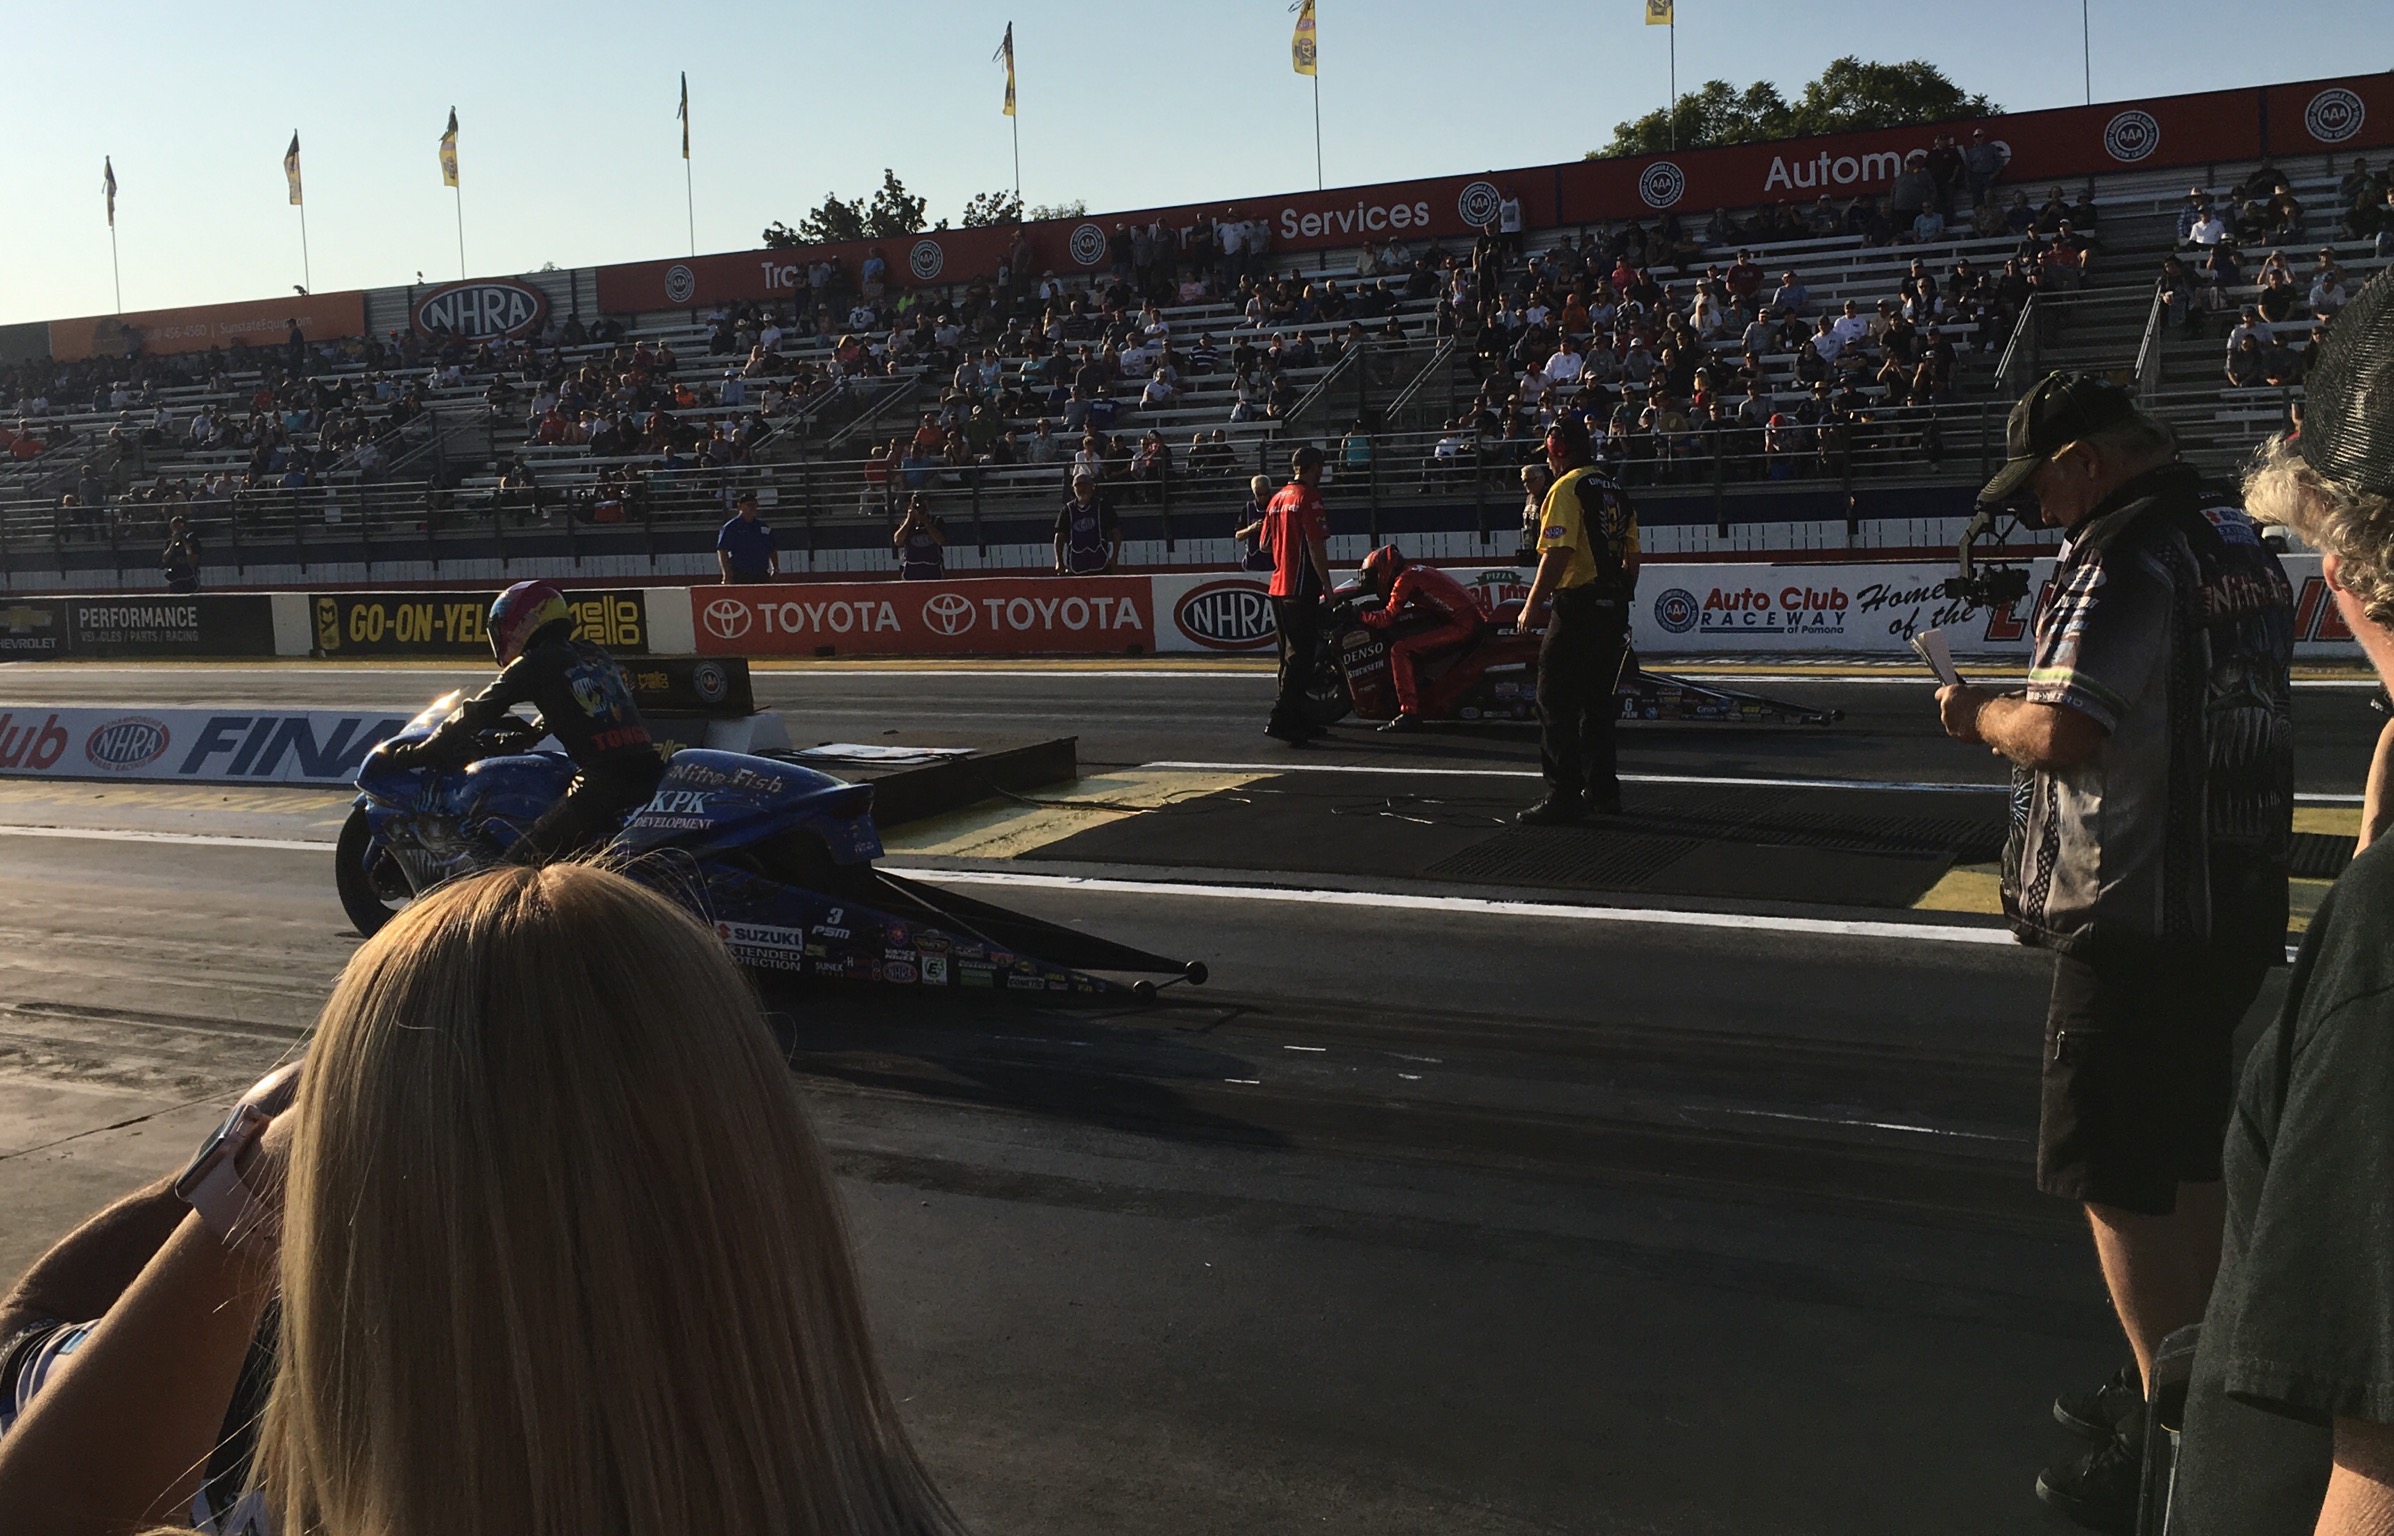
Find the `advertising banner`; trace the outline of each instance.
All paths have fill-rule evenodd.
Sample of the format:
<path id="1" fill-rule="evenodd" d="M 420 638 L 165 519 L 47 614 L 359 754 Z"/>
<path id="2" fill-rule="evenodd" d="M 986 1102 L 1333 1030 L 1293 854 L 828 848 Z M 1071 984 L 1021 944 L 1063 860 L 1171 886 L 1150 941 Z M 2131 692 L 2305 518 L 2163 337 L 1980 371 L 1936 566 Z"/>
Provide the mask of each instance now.
<path id="1" fill-rule="evenodd" d="M 1124 576 L 1051 576 L 689 588 L 696 647 L 701 654 L 761 656 L 920 656 L 1066 654 L 1103 655 L 1144 654 L 1157 648 L 1153 578 Z"/>
<path id="2" fill-rule="evenodd" d="M 341 786 L 348 784 L 368 749 L 402 729 L 408 716 L 385 711 L 245 711 L 241 710 L 11 707 L 0 710 L 0 775 L 204 783 L 269 783 Z"/>
<path id="3" fill-rule="evenodd" d="M 66 654 L 69 634 L 65 602 L 52 599 L 28 599 L 0 596 L 0 660 L 16 661 L 50 659 Z"/>
<path id="4" fill-rule="evenodd" d="M 252 347 L 280 347 L 295 320 L 311 343 L 363 335 L 365 328 L 365 295 L 361 292 L 335 293 L 53 321 L 48 324 L 51 357 L 59 362 L 127 354 L 129 341 L 147 354 L 184 353 L 240 342 Z"/>
<path id="5" fill-rule="evenodd" d="M 377 656 L 472 657 L 488 660 L 490 655 L 485 620 L 494 593 L 486 591 L 452 592 L 323 592 L 312 595 L 313 654 L 323 657 Z M 568 591 L 565 597 L 577 620 L 576 636 L 599 644 L 620 655 L 646 655 L 650 649 L 644 588 Z"/>
<path id="6" fill-rule="evenodd" d="M 1944 582 L 1956 572 L 1951 562 L 1914 564 L 1778 565 L 1731 563 L 1643 565 L 1632 615 L 1632 643 L 1642 654 L 1697 656 L 1755 654 L 1909 655 L 1909 638 L 1921 629 L 1943 629 L 1954 652 L 2025 661 L 2030 648 L 2029 618 L 2053 574 L 2052 558 L 2030 562 L 2030 596 L 2002 610 L 1980 607 L 1944 596 Z M 1262 575 L 1228 573 L 1152 577 L 1159 652 L 1271 655 L 1276 637 Z M 2288 555 L 2281 560 L 2294 593 L 2297 659 L 2358 659 L 2362 653 L 2327 592 L 2317 555 Z M 1526 598 L 1531 571 L 1526 566 L 1444 567 L 1481 596 L 1487 609 Z"/>
<path id="7" fill-rule="evenodd" d="M 266 657 L 276 654 L 271 600 L 263 594 L 160 595 L 66 598 L 70 647 L 74 655 L 98 657 Z"/>
<path id="8" fill-rule="evenodd" d="M 2378 74 L 2100 104 L 1914 127 L 1247 198 L 1232 203 L 1151 208 L 1006 227 L 929 231 L 884 240 L 656 260 L 597 268 L 598 305 L 608 314 L 797 298 L 805 293 L 808 263 L 835 258 L 854 284 L 868 255 L 879 250 L 893 288 L 989 278 L 1010 254 L 1025 280 L 1050 270 L 1070 276 L 1103 268 L 1115 230 L 1157 222 L 1175 233 L 1204 216 L 1265 224 L 1273 251 L 1336 249 L 1394 235 L 1418 249 L 1424 240 L 1465 241 L 1494 219 L 1505 197 L 1518 198 L 1530 228 L 1654 218 L 1669 210 L 1696 221 L 1716 207 L 1745 208 L 1780 200 L 1808 203 L 1825 193 L 1837 201 L 1888 192 L 1907 155 L 1950 132 L 1965 144 L 1977 129 L 2007 158 L 2007 189 L 2116 172 L 2366 150 L 2394 144 L 2394 76 Z"/>

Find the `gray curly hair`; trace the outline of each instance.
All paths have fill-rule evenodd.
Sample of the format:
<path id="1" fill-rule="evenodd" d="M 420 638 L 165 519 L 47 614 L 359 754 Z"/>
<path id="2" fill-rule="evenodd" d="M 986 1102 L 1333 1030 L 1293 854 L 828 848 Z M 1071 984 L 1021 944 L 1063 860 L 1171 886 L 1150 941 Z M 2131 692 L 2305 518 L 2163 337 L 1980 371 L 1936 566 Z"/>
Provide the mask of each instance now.
<path id="1" fill-rule="evenodd" d="M 2259 451 L 2246 474 L 2243 489 L 2245 509 L 2257 521 L 2287 527 L 2313 546 L 2339 557 L 2338 584 L 2355 594 L 2370 620 L 2394 628 L 2394 497 L 2366 491 L 2320 474 L 2303 456 L 2291 438 L 2279 437 Z"/>

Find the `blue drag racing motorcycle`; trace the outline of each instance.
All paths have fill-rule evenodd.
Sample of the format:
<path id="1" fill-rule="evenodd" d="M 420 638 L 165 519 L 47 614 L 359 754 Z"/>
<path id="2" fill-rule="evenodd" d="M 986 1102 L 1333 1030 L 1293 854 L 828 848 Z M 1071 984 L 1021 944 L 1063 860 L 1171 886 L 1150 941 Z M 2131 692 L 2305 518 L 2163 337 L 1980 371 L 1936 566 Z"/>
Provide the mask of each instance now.
<path id="1" fill-rule="evenodd" d="M 871 813 L 872 787 L 843 781 L 785 758 L 686 748 L 672 755 L 655 795 L 608 844 L 606 861 L 693 910 L 762 984 L 836 980 L 1046 998 L 1155 995 L 1157 974 L 1199 985 L 1207 978 L 1202 961 L 1177 961 L 1003 909 L 874 868 L 883 849 Z M 379 746 L 359 766 L 357 797 L 336 849 L 336 885 L 345 909 L 361 935 L 371 935 L 416 896 L 447 880 L 489 867 L 564 793 L 576 770 L 563 752 L 538 749 L 540 731 L 518 718 L 484 732 L 471 762 L 461 767 L 394 767 Z M 393 741 L 420 740 L 449 715 L 459 696 L 451 693 L 417 716 Z M 1127 985 L 1099 972 L 1141 977 Z"/>

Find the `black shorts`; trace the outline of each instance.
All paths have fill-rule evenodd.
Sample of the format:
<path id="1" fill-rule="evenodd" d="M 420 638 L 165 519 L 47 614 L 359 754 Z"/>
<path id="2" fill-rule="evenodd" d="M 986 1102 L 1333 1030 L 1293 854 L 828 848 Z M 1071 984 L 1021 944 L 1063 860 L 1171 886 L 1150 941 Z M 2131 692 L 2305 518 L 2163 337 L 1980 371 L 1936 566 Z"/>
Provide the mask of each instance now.
<path id="1" fill-rule="evenodd" d="M 2168 959 L 2107 957 L 2097 961 L 2057 954 L 2044 1045 L 2037 1187 L 2057 1197 L 2159 1216 L 2174 1211 L 2177 1184 L 2218 1182 L 2222 1176 L 2222 1146 L 2235 1092 L 2233 1035 L 2260 989 L 2267 961 L 2196 954 Z"/>

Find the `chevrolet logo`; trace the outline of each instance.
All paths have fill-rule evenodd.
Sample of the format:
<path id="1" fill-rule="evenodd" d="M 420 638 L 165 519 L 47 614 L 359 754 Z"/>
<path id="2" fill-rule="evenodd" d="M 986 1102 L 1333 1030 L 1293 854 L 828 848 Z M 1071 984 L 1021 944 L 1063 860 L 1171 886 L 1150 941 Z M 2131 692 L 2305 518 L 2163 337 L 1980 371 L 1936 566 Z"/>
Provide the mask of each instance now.
<path id="1" fill-rule="evenodd" d="M 22 605 L 0 610 L 0 629 L 12 634 L 47 629 L 54 623 L 54 614 L 51 610 Z"/>

